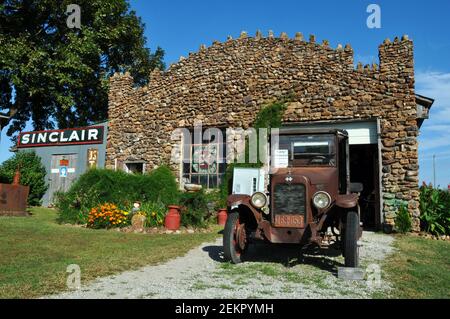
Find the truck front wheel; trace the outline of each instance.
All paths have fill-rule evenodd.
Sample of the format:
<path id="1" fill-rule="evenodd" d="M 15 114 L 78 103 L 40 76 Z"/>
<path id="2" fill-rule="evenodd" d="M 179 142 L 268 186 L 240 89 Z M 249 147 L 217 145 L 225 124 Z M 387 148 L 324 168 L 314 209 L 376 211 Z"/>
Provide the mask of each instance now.
<path id="1" fill-rule="evenodd" d="M 359 263 L 359 248 L 357 242 L 358 242 L 358 238 L 360 231 L 360 223 L 358 214 L 354 210 L 347 213 L 345 228 L 344 237 L 344 249 L 345 267 L 358 267 Z"/>
<path id="2" fill-rule="evenodd" d="M 242 262 L 242 255 L 245 251 L 248 244 L 246 236 L 247 236 L 245 226 L 245 224 L 241 224 L 239 218 L 239 213 L 235 211 L 229 214 L 226 222 L 223 234 L 223 242 L 224 254 L 225 260 L 230 261 L 235 264 Z"/>

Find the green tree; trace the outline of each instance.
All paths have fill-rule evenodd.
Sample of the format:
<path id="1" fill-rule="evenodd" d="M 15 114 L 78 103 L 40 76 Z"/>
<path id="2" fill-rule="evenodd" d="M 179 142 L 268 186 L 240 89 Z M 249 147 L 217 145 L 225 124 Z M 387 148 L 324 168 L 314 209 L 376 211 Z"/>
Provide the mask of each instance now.
<path id="1" fill-rule="evenodd" d="M 42 165 L 40 157 L 33 151 L 18 151 L 14 156 L 3 162 L 0 166 L 0 174 L 1 182 L 8 183 L 12 183 L 15 173 L 18 168 L 21 174 L 20 183 L 22 185 L 30 186 L 30 192 L 28 198 L 28 205 L 37 206 L 41 204 L 41 200 L 47 189 L 47 186 L 45 181 L 46 171 L 44 166 Z"/>
<path id="2" fill-rule="evenodd" d="M 27 121 L 31 120 L 35 130 L 62 128 L 90 124 L 107 118 L 107 106 L 108 78 L 115 72 L 129 71 L 134 78 L 136 86 L 147 83 L 149 74 L 154 68 L 164 69 L 163 50 L 159 47 L 153 54 L 145 46 L 144 25 L 126 0 L 76 0 L 81 10 L 81 28 L 69 28 L 67 22 L 70 13 L 66 13 L 67 6 L 74 1 L 34 0 L 0 0 L 0 110 L 10 110 L 13 115 L 12 124 L 6 133 L 11 136 L 24 129 Z"/>

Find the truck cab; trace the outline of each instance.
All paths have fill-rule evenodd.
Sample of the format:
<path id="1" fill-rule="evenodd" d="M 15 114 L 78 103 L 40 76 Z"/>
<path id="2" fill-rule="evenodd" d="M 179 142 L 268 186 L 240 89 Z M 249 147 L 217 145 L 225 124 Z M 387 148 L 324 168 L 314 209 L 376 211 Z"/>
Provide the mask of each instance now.
<path id="1" fill-rule="evenodd" d="M 357 242 L 362 233 L 358 201 L 362 186 L 350 183 L 348 135 L 346 130 L 294 128 L 280 128 L 278 138 L 269 141 L 272 159 L 267 169 L 269 175 L 267 189 L 263 192 L 256 192 L 252 194 L 231 194 L 228 198 L 228 217 L 224 232 L 224 252 L 225 258 L 235 263 L 241 262 L 251 240 L 255 239 L 266 240 L 272 243 L 285 243 L 296 244 L 300 246 L 313 245 L 324 247 L 325 239 L 331 232 L 337 245 L 344 255 L 346 267 L 358 267 L 358 247 Z"/>

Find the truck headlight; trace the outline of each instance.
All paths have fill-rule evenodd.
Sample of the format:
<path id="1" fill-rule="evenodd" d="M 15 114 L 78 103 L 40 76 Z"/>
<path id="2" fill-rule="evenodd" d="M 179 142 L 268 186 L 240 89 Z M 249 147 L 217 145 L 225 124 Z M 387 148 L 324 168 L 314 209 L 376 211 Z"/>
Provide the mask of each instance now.
<path id="1" fill-rule="evenodd" d="M 254 207 L 259 209 L 265 206 L 267 201 L 266 195 L 260 192 L 255 192 L 251 197 L 251 203 Z"/>
<path id="2" fill-rule="evenodd" d="M 321 191 L 317 192 L 313 195 L 313 203 L 316 208 L 321 209 L 327 208 L 330 204 L 331 203 L 331 199 L 330 195 L 327 192 Z"/>

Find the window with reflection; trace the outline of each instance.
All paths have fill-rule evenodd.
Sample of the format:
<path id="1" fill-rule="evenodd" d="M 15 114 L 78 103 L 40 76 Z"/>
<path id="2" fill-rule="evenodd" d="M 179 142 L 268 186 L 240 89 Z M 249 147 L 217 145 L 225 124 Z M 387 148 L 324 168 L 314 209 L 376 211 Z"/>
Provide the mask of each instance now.
<path id="1" fill-rule="evenodd" d="M 199 184 L 208 189 L 218 188 L 223 180 L 226 168 L 226 160 L 225 156 L 226 148 L 225 130 L 219 129 L 206 129 L 201 132 L 202 136 L 198 136 L 195 139 L 195 133 L 192 131 L 189 137 L 190 141 L 185 140 L 184 147 L 185 159 L 183 163 L 183 179 L 184 183 L 188 183 Z"/>
<path id="2" fill-rule="evenodd" d="M 336 166 L 336 160 L 335 137 L 336 136 L 327 134 L 323 134 L 319 135 L 279 135 L 279 144 L 278 149 L 283 150 L 288 150 L 289 161 L 289 165 L 296 166 Z"/>

